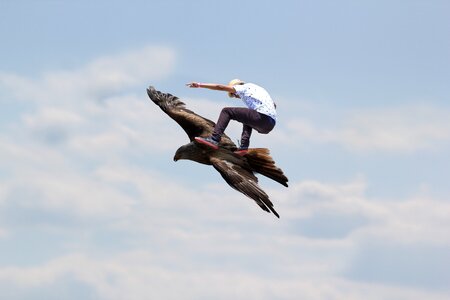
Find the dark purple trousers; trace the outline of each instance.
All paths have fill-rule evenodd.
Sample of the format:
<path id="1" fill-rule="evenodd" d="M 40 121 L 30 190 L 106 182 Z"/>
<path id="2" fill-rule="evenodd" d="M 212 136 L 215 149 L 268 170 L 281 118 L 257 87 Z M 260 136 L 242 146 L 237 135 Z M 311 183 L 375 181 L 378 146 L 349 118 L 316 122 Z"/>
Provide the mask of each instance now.
<path id="1" fill-rule="evenodd" d="M 252 129 L 254 129 L 260 133 L 265 134 L 269 133 L 273 129 L 275 125 L 275 120 L 268 116 L 260 113 L 252 109 L 239 107 L 224 107 L 221 112 L 212 135 L 212 138 L 217 141 L 220 141 L 220 138 L 228 125 L 230 120 L 235 120 L 243 124 L 243 129 L 240 144 L 240 148 L 245 149 L 249 147 L 251 134 L 252 134 Z"/>

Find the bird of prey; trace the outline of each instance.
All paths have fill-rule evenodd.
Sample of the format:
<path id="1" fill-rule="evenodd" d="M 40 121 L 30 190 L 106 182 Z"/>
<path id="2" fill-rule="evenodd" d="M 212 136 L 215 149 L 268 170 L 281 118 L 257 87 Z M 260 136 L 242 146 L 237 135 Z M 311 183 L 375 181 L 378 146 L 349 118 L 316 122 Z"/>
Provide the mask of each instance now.
<path id="1" fill-rule="evenodd" d="M 223 178 L 231 187 L 252 199 L 266 212 L 271 212 L 279 218 L 279 215 L 274 208 L 267 194 L 259 187 L 257 178 L 254 173 L 258 173 L 274 180 L 287 187 L 288 178 L 284 174 L 282 170 L 276 166 L 267 148 L 250 148 L 245 155 L 240 155 L 233 152 L 237 150 L 236 145 L 224 133 L 219 144 L 219 149 L 216 150 L 195 141 L 195 137 L 206 137 L 211 135 L 214 129 L 215 123 L 201 116 L 186 108 L 186 105 L 176 96 L 158 91 L 153 86 L 147 87 L 147 93 L 149 97 L 157 106 L 180 125 L 188 135 L 190 142 L 182 146 L 177 150 L 173 159 L 177 161 L 181 159 L 191 160 L 206 165 L 211 165 L 220 173 Z"/>

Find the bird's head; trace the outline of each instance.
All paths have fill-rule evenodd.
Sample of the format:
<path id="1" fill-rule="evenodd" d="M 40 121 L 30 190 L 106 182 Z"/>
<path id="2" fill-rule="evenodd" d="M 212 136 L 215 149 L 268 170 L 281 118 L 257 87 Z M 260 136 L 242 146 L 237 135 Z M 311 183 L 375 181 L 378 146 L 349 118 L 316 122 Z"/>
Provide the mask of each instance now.
<path id="1" fill-rule="evenodd" d="M 178 149 L 177 150 L 173 158 L 173 159 L 175 162 L 181 159 L 185 159 L 184 154 L 184 152 L 182 148 L 185 146 L 183 146 Z"/>
<path id="2" fill-rule="evenodd" d="M 209 154 L 213 151 L 211 150 L 205 150 L 206 146 L 200 148 L 198 144 L 194 142 L 191 142 L 187 144 L 180 147 L 176 152 L 173 159 L 175 161 L 182 160 L 180 159 L 189 160 L 196 161 L 196 162 L 204 164 L 210 164 L 210 159 Z"/>
<path id="3" fill-rule="evenodd" d="M 178 148 L 174 156 L 173 160 L 176 161 L 183 159 L 187 159 L 192 160 L 192 154 L 194 150 L 194 146 L 193 143 L 189 143 Z"/>

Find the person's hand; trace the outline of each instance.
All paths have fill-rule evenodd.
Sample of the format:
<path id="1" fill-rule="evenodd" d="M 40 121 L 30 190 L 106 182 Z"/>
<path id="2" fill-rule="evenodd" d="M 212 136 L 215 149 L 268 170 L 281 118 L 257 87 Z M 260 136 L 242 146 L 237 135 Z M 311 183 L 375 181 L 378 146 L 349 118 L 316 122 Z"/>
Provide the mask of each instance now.
<path id="1" fill-rule="evenodd" d="M 191 88 L 198 88 L 200 87 L 200 83 L 194 82 L 190 82 L 192 83 L 188 83 L 185 85 Z"/>

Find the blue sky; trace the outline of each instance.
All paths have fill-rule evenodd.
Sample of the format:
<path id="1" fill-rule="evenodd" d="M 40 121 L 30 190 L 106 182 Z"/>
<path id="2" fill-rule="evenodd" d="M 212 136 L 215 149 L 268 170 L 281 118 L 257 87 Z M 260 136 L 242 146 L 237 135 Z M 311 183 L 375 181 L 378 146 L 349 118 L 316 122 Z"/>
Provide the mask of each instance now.
<path id="1" fill-rule="evenodd" d="M 450 121 L 450 3 L 446 1 L 229 1 L 225 3 L 206 1 L 25 1 L 0 1 L 0 104 L 0 292 L 9 299 L 319 299 L 447 299 L 450 295 L 450 194 L 449 179 Z M 220 92 L 186 88 L 184 84 L 191 81 L 226 83 L 235 77 L 264 86 L 278 103 L 279 123 L 270 135 L 252 135 L 252 147 L 269 147 L 275 160 L 291 180 L 287 189 L 261 177 L 260 184 L 272 198 L 281 220 L 262 212 L 251 200 L 229 188 L 214 169 L 187 161 L 172 162 L 176 148 L 188 141 L 182 129 L 149 101 L 144 90 L 149 85 L 181 97 L 188 107 L 214 121 L 224 105 L 241 105 Z M 240 136 L 240 124 L 232 123 L 226 132 L 235 140 Z"/>

